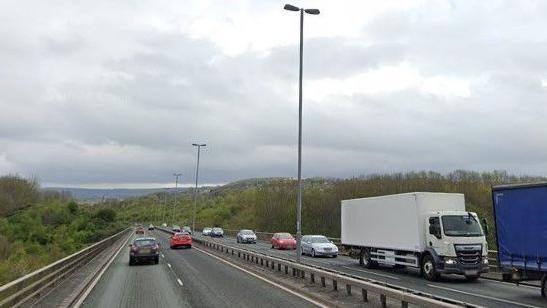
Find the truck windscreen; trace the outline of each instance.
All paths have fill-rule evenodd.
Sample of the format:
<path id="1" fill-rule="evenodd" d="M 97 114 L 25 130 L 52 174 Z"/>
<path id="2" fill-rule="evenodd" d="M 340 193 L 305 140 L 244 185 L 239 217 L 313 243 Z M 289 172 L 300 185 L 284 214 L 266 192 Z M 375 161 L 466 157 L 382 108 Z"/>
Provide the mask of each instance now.
<path id="1" fill-rule="evenodd" d="M 445 236 L 460 236 L 464 237 L 481 236 L 483 235 L 480 225 L 476 218 L 472 215 L 447 215 L 442 217 L 442 222 Z"/>

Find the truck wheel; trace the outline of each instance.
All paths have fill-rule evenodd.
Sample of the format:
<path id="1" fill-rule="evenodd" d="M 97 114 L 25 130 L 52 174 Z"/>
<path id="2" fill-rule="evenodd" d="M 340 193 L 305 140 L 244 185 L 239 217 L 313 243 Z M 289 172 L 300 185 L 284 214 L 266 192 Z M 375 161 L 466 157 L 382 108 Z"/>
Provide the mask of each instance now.
<path id="1" fill-rule="evenodd" d="M 315 258 L 316 256 L 315 250 L 313 248 L 311 251 L 311 257 Z"/>
<path id="2" fill-rule="evenodd" d="M 134 260 L 131 256 L 129 259 L 129 266 L 135 265 L 134 264 Z"/>
<path id="3" fill-rule="evenodd" d="M 544 274 L 541 281 L 541 293 L 542 297 L 547 298 L 547 274 Z"/>
<path id="4" fill-rule="evenodd" d="M 159 256 L 157 256 L 156 258 L 155 256 L 154 262 L 155 264 L 159 264 Z"/>
<path id="5" fill-rule="evenodd" d="M 377 262 L 371 260 L 371 254 L 369 249 L 365 249 L 361 251 L 363 252 L 362 253 L 360 261 L 361 263 L 365 268 L 372 269 L 377 267 Z"/>
<path id="6" fill-rule="evenodd" d="M 435 263 L 433 258 L 431 255 L 427 254 L 423 259 L 422 264 L 422 272 L 424 276 L 427 280 L 433 281 L 437 281 L 438 280 L 440 275 L 439 274 L 436 269 Z"/>

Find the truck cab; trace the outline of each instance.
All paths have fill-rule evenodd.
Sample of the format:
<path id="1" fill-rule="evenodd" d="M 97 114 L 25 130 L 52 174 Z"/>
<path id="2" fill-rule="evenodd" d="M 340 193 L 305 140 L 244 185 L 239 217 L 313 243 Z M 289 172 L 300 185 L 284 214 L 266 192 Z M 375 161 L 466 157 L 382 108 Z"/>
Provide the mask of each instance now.
<path id="1" fill-rule="evenodd" d="M 476 213 L 463 211 L 445 211 L 441 212 L 433 212 L 425 213 L 425 225 L 426 251 L 423 255 L 422 260 L 422 271 L 425 277 L 431 280 L 435 280 L 441 273 L 465 275 L 466 279 L 473 280 L 479 277 L 481 273 L 488 272 L 488 249 L 485 234 Z"/>

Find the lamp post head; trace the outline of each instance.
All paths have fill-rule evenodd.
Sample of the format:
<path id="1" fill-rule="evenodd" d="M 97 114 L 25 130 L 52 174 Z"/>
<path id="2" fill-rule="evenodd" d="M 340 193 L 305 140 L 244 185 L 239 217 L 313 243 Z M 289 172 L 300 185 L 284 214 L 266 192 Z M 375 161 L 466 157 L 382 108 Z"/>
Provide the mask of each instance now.
<path id="1" fill-rule="evenodd" d="M 206 144 L 200 144 L 194 143 L 191 145 L 201 147 L 202 146 L 206 146 Z"/>
<path id="2" fill-rule="evenodd" d="M 297 7 L 289 4 L 286 4 L 284 7 L 285 10 L 292 11 L 298 11 L 301 9 Z"/>
<path id="3" fill-rule="evenodd" d="M 309 14 L 314 15 L 319 15 L 320 13 L 319 9 L 305 9 L 304 11 Z"/>

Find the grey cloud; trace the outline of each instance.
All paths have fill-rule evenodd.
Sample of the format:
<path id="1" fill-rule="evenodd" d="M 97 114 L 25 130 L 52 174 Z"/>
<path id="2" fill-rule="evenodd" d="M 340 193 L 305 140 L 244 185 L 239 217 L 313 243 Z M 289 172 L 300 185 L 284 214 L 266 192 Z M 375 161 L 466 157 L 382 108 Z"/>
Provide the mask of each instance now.
<path id="1" fill-rule="evenodd" d="M 229 57 L 211 40 L 194 38 L 179 31 L 162 31 L 128 23 L 114 24 L 115 16 L 107 16 L 95 31 L 85 23 L 77 24 L 61 36 L 41 34 L 34 28 L 18 30 L 32 39 L 0 31 L 0 44 L 12 46 L 12 50 L 0 49 L 0 88 L 10 90 L 0 92 L 0 167 L 0 171 L 39 175 L 44 182 L 75 184 L 98 183 L 146 183 L 170 181 L 173 171 L 182 170 L 183 182 L 191 183 L 195 166 L 195 150 L 190 144 L 199 140 L 208 144 L 202 155 L 203 182 L 225 182 L 245 177 L 266 176 L 296 176 L 298 50 L 296 45 L 274 47 L 266 52 L 250 51 Z M 350 176 L 368 172 L 387 172 L 417 169 L 451 170 L 455 168 L 478 169 L 499 169 L 545 175 L 546 109 L 544 105 L 546 90 L 541 83 L 547 65 L 545 32 L 538 30 L 535 40 L 527 37 L 517 41 L 518 31 L 504 35 L 492 32 L 499 19 L 481 20 L 489 8 L 472 6 L 460 11 L 447 21 L 431 18 L 437 7 L 415 11 L 391 13 L 379 17 L 364 27 L 362 37 L 321 37 L 307 40 L 305 47 L 305 79 L 345 78 L 389 65 L 409 62 L 427 76 L 444 76 L 477 79 L 470 87 L 470 97 L 442 97 L 410 89 L 372 95 L 335 95 L 316 100 L 309 99 L 304 88 L 304 175 L 309 176 Z M 510 13 L 495 11 L 507 21 L 502 30 L 516 29 L 521 13 L 511 22 Z M 128 20 L 122 12 L 119 20 Z M 119 33 L 127 36 L 113 39 Z"/>

